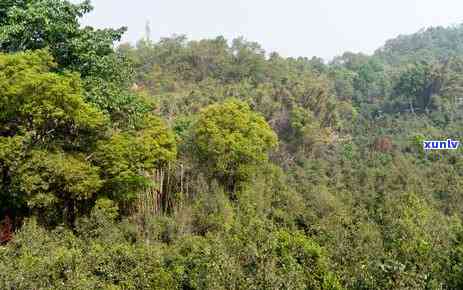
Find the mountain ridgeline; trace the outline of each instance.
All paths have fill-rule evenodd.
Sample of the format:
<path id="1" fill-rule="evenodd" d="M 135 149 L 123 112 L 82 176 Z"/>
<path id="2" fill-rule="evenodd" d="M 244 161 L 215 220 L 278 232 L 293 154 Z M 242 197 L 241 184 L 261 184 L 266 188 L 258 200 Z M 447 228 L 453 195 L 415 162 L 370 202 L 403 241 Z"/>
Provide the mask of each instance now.
<path id="1" fill-rule="evenodd" d="M 76 4 L 63 0 L 12 0 L 0 2 L 0 289 L 463 289 L 463 150 L 424 150 L 423 143 L 430 140 L 463 140 L 463 26 L 437 27 L 389 40 L 372 55 L 346 52 L 327 63 L 316 57 L 288 58 L 264 51 L 260 45 L 240 37 L 231 41 L 222 37 L 192 41 L 179 34 L 154 41 L 145 38 L 134 45 L 119 42 L 125 30 L 81 27 L 78 20 L 93 9 L 89 1 Z"/>

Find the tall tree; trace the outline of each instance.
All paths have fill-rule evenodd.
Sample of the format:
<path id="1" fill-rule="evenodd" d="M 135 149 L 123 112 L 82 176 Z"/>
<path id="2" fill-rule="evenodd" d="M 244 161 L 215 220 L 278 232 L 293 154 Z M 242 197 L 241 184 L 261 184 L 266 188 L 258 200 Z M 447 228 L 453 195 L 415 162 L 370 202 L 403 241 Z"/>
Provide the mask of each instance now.
<path id="1" fill-rule="evenodd" d="M 85 1 L 80 4 L 74 4 L 65 0 L 33 0 L 29 1 L 15 0 L 9 0 L 0 4 L 0 11 L 3 15 L 0 21 L 0 52 L 15 52 L 48 48 L 57 63 L 55 69 L 60 71 L 67 70 L 79 72 L 83 80 L 87 98 L 109 114 L 118 125 L 132 124 L 135 118 L 150 108 L 135 95 L 128 90 L 132 84 L 132 70 L 126 59 L 114 51 L 113 47 L 115 42 L 119 41 L 126 29 L 95 29 L 91 27 L 81 27 L 78 19 L 93 9 L 89 1 Z"/>
<path id="2" fill-rule="evenodd" d="M 277 138 L 275 133 L 271 129 L 262 116 L 252 111 L 246 103 L 234 100 L 229 100 L 221 104 L 216 104 L 205 108 L 200 114 L 199 119 L 194 126 L 193 131 L 194 144 L 198 153 L 199 161 L 211 175 L 221 181 L 223 185 L 230 189 L 234 190 L 236 185 L 242 181 L 246 181 L 256 166 L 267 160 L 269 151 L 277 145 Z"/>

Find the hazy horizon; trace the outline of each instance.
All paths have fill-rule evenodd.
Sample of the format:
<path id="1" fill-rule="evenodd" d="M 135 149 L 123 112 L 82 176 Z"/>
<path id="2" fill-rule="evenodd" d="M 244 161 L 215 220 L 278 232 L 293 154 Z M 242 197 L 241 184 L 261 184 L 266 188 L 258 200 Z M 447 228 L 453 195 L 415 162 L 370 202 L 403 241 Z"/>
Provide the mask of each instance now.
<path id="1" fill-rule="evenodd" d="M 221 35 L 229 40 L 241 36 L 251 41 L 256 41 L 268 52 L 277 52 L 284 56 L 321 57 L 328 60 L 347 51 L 371 54 L 387 40 L 402 34 L 410 34 L 430 26 L 450 26 L 463 22 L 463 16 L 458 12 L 463 10 L 463 3 L 447 0 L 438 2 L 429 0 L 414 0 L 405 2 L 397 0 L 385 1 L 357 0 L 351 1 L 329 0 L 315 0 L 308 3 L 294 0 L 286 1 L 284 5 L 274 0 L 267 1 L 259 0 L 249 1 L 239 0 L 232 3 L 218 0 L 205 0 L 193 2 L 178 0 L 148 1 L 144 0 L 134 1 L 130 3 L 107 0 L 93 0 L 94 11 L 84 17 L 81 24 L 94 26 L 99 28 L 128 26 L 128 30 L 122 41 L 134 43 L 145 36 L 145 24 L 150 21 L 151 39 L 156 40 L 176 34 L 184 34 L 190 39 L 212 38 Z"/>

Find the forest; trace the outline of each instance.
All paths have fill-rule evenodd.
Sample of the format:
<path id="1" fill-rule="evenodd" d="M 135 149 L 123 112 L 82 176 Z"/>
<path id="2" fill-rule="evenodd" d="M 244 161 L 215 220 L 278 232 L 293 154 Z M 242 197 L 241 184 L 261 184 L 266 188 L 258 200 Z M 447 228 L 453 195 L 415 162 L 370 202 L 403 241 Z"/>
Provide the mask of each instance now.
<path id="1" fill-rule="evenodd" d="M 387 41 L 371 55 L 347 52 L 326 63 L 322 58 L 282 57 L 277 53 L 264 51 L 260 44 L 242 38 L 189 40 L 185 35 L 175 35 L 154 41 L 147 37 L 133 44 L 119 42 L 126 29 L 100 29 L 80 25 L 80 19 L 93 9 L 89 0 L 76 5 L 66 0 L 1 0 L 0 5 L 0 289 L 463 289 L 463 150 L 423 150 L 423 140 L 463 140 L 463 25 L 427 28 L 410 35 L 402 35 Z"/>

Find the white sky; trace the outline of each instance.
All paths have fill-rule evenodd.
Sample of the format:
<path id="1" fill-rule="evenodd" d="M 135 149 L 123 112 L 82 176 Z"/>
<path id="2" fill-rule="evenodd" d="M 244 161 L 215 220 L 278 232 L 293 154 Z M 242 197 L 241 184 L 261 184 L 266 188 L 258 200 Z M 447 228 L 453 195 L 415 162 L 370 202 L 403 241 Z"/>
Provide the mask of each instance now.
<path id="1" fill-rule="evenodd" d="M 221 35 L 230 40 L 243 35 L 247 40 L 259 42 L 267 52 L 275 51 L 284 56 L 317 56 L 329 59 L 346 51 L 371 53 L 389 39 L 401 34 L 413 33 L 424 27 L 441 25 L 445 26 L 463 23 L 463 1 L 459 0 L 307 0 L 199 0 L 132 0 L 128 1 L 100 0 L 92 0 L 95 10 L 84 18 L 82 23 L 98 27 L 114 27 L 127 26 L 129 30 L 123 40 L 133 42 L 145 36 L 145 22 L 150 21 L 153 40 L 176 34 L 186 34 L 189 39 L 211 38 Z"/>

